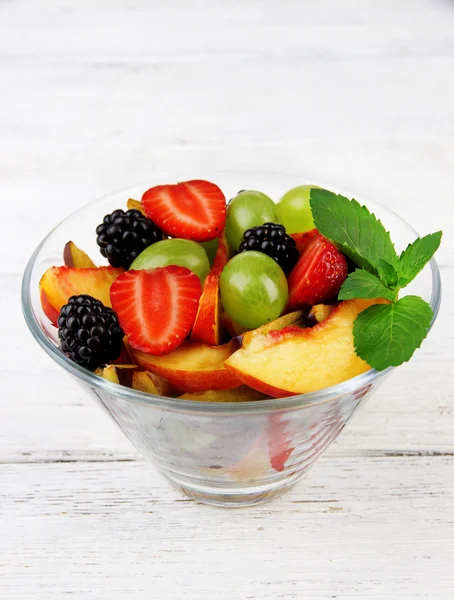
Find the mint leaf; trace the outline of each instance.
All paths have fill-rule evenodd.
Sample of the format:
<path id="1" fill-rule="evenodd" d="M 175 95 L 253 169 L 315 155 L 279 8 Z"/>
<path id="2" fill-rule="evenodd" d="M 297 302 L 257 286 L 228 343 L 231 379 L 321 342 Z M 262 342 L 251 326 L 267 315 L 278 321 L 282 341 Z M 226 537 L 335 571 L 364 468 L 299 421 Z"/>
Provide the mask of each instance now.
<path id="1" fill-rule="evenodd" d="M 392 287 L 396 287 L 398 280 L 398 274 L 396 268 L 384 260 L 379 258 L 378 265 L 378 271 L 380 278 L 387 286 Z"/>
<path id="2" fill-rule="evenodd" d="M 312 188 L 310 195 L 310 203 L 315 226 L 319 232 L 335 244 L 341 251 L 352 259 L 358 266 L 378 275 L 380 267 L 379 260 L 386 261 L 390 266 L 395 266 L 398 260 L 396 252 L 389 235 L 382 224 L 365 206 L 361 206 L 356 200 L 352 200 L 324 189 Z"/>
<path id="3" fill-rule="evenodd" d="M 371 299 L 380 298 L 384 298 L 392 302 L 396 299 L 396 294 L 392 291 L 374 275 L 363 269 L 358 269 L 354 272 L 349 274 L 347 279 L 344 282 L 339 292 L 338 300 L 349 300 L 355 298 Z"/>
<path id="4" fill-rule="evenodd" d="M 394 304 L 382 304 L 372 305 L 358 315 L 354 323 L 353 330 L 356 353 L 372 367 L 380 371 L 392 366 L 397 366 L 409 360 L 426 336 L 431 323 L 433 314 L 431 308 L 422 298 L 415 296 L 407 296 L 400 299 Z"/>
<path id="5" fill-rule="evenodd" d="M 399 287 L 403 287 L 410 283 L 423 268 L 432 257 L 438 248 L 441 242 L 442 232 L 440 231 L 428 235 L 422 238 L 418 238 L 403 251 L 399 258 L 398 264 L 399 276 L 398 283 Z"/>

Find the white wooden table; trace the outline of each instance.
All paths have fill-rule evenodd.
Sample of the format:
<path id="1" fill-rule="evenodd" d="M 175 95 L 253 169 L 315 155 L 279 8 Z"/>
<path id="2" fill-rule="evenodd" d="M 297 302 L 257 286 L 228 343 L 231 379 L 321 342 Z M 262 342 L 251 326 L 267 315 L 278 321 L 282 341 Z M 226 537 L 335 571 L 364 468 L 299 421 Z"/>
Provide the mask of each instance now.
<path id="1" fill-rule="evenodd" d="M 308 598 L 451 599 L 454 595 L 454 228 L 452 224 L 454 181 L 454 6 L 446 0 L 321 0 L 310 2 L 283 0 L 168 0 L 82 0 L 0 1 L 0 201 L 2 220 L 0 239 L 1 378 L 0 427 L 0 598 L 5 600 L 77 597 L 90 600 L 145 598 L 180 600 Z M 296 490 L 272 504 L 230 512 L 203 507 L 177 494 L 138 458 L 130 443 L 67 376 L 34 344 L 22 321 L 19 304 L 20 279 L 28 255 L 50 226 L 87 200 L 180 165 L 203 177 L 203 168 L 235 167 L 273 169 L 288 173 L 321 173 L 336 184 L 348 181 L 370 189 L 425 234 L 443 227 L 446 236 L 438 256 L 444 285 L 444 301 L 437 326 L 410 364 L 399 369 L 351 424 Z"/>

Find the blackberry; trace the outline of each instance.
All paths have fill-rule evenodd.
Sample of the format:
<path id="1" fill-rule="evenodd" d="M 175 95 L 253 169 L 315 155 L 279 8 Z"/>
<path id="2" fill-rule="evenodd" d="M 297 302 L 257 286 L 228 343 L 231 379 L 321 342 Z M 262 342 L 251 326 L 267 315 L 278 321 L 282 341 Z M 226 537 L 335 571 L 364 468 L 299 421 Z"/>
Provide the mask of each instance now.
<path id="1" fill-rule="evenodd" d="M 79 295 L 70 297 L 67 304 L 62 307 L 58 321 L 58 335 L 60 342 L 60 347 L 64 354 L 78 364 L 92 371 L 109 363 L 119 357 L 124 334 L 119 325 L 116 315 L 112 309 L 104 306 L 102 302 L 88 295 Z"/>
<path id="2" fill-rule="evenodd" d="M 102 223 L 96 229 L 97 239 L 97 243 L 101 250 L 101 254 L 108 259 L 109 263 L 115 267 L 121 267 L 128 269 L 133 261 L 145 248 L 162 239 L 162 232 L 151 220 L 146 217 L 138 210 L 132 209 L 125 212 L 121 208 L 105 216 Z"/>
<path id="3" fill-rule="evenodd" d="M 260 226 L 251 228 L 245 231 L 243 235 L 243 240 L 239 248 L 239 252 L 243 252 L 252 250 L 259 251 L 266 254 L 275 260 L 281 267 L 285 273 L 289 273 L 296 263 L 299 255 L 296 247 L 295 240 L 288 235 L 283 225 L 271 223 L 266 223 Z"/>

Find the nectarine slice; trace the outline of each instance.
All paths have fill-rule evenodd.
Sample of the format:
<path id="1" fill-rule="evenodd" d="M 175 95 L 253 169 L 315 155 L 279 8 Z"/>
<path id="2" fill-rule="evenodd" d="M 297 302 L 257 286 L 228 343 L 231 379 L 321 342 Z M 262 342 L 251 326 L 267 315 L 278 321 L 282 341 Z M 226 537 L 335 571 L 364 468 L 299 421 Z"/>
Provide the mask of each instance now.
<path id="1" fill-rule="evenodd" d="M 242 335 L 249 330 L 231 319 L 231 318 L 226 311 L 222 311 L 220 318 L 220 324 L 221 328 L 225 331 L 230 338 Z"/>
<path id="2" fill-rule="evenodd" d="M 218 247 L 211 270 L 205 279 L 196 317 L 190 337 L 192 341 L 212 345 L 218 345 L 221 340 L 220 309 L 221 311 L 219 285 L 219 277 L 228 261 L 230 256 L 230 249 L 224 233 L 223 233 L 218 241 Z"/>
<path id="3" fill-rule="evenodd" d="M 328 318 L 335 308 L 335 305 L 318 304 L 313 306 L 308 315 L 308 320 L 314 319 L 318 324 Z"/>
<path id="4" fill-rule="evenodd" d="M 44 290 L 41 287 L 40 292 L 40 300 L 43 311 L 47 317 L 53 325 L 57 326 L 57 322 L 59 317 L 59 311 L 54 308 L 50 303 Z"/>
<path id="5" fill-rule="evenodd" d="M 218 346 L 211 346 L 186 341 L 169 354 L 161 356 L 154 356 L 135 349 L 128 345 L 128 349 L 134 361 L 142 368 L 163 377 L 172 383 L 180 393 L 201 391 L 217 389 L 227 389 L 240 386 L 241 382 L 235 374 L 225 368 L 224 361 L 231 356 L 235 348 L 231 343 Z"/>
<path id="6" fill-rule="evenodd" d="M 372 304 L 383 302 L 382 300 L 353 300 L 340 303 L 325 320 L 311 328 L 287 327 L 279 331 L 271 331 L 263 335 L 243 336 L 243 347 L 226 360 L 226 367 L 246 384 L 266 394 L 277 397 L 312 392 L 332 386 L 369 370 L 370 366 L 355 354 L 353 336 L 353 322 L 358 314 Z"/>
<path id="7" fill-rule="evenodd" d="M 216 253 L 210 273 L 216 275 L 220 276 L 225 266 L 229 260 L 231 256 L 231 249 L 227 241 L 226 236 L 224 231 L 220 237 L 218 241 L 218 247 Z"/>
<path id="8" fill-rule="evenodd" d="M 202 392 L 188 392 L 178 397 L 182 399 L 194 400 L 202 402 L 241 402 L 261 400 L 267 398 L 264 394 L 245 385 L 238 386 L 240 387 L 224 390 L 209 390 Z"/>
<path id="9" fill-rule="evenodd" d="M 140 201 L 130 198 L 127 202 L 127 209 L 130 210 L 136 210 L 140 211 L 145 217 L 145 212 L 142 205 Z"/>
<path id="10" fill-rule="evenodd" d="M 272 331 L 279 331 L 290 326 L 302 325 L 303 321 L 304 311 L 296 311 L 284 315 L 270 322 L 263 325 L 256 329 L 244 333 L 243 338 L 243 346 L 247 346 L 251 342 L 254 337 L 265 335 Z"/>
<path id="11" fill-rule="evenodd" d="M 101 301 L 106 306 L 111 306 L 109 293 L 111 285 L 124 269 L 110 267 L 86 268 L 52 267 L 47 270 L 42 277 L 39 284 L 42 307 L 49 319 L 55 324 L 61 308 L 72 295 L 87 294 Z"/>
<path id="12" fill-rule="evenodd" d="M 146 371 L 133 371 L 132 378 L 131 387 L 136 390 L 156 395 L 165 396 L 170 397 L 174 395 L 174 390 L 170 382 L 156 374 Z"/>
<path id="13" fill-rule="evenodd" d="M 208 274 L 205 280 L 202 294 L 200 298 L 197 312 L 190 338 L 193 342 L 199 342 L 210 345 L 218 345 L 220 342 L 220 334 L 219 309 L 220 305 L 219 292 L 219 276 Z"/>
<path id="14" fill-rule="evenodd" d="M 95 374 L 111 382 L 119 384 L 119 378 L 115 367 L 110 365 L 103 368 L 100 368 L 95 371 Z"/>
<path id="15" fill-rule="evenodd" d="M 96 266 L 90 258 L 84 251 L 77 247 L 75 243 L 71 241 L 66 243 L 63 252 L 63 257 L 65 266 L 73 268 L 95 268 Z"/>

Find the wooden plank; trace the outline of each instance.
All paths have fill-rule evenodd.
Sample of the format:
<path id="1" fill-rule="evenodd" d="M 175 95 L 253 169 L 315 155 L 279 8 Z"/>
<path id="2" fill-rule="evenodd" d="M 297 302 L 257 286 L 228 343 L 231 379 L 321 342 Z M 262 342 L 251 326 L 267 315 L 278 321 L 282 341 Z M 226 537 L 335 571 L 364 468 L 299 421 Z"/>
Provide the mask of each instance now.
<path id="1" fill-rule="evenodd" d="M 23 598 L 46 599 L 70 595 L 97 600 L 111 599 L 149 597 L 169 599 L 255 598 L 265 600 L 300 598 L 449 598 L 452 591 L 452 558 L 454 534 L 452 459 L 445 457 L 373 458 L 336 458 L 322 459 L 296 489 L 271 504 L 231 511 L 209 509 L 188 501 L 141 463 L 18 465 L 0 465 L 0 499 L 2 510 L 0 545 L 0 598 L 7 600 Z"/>

